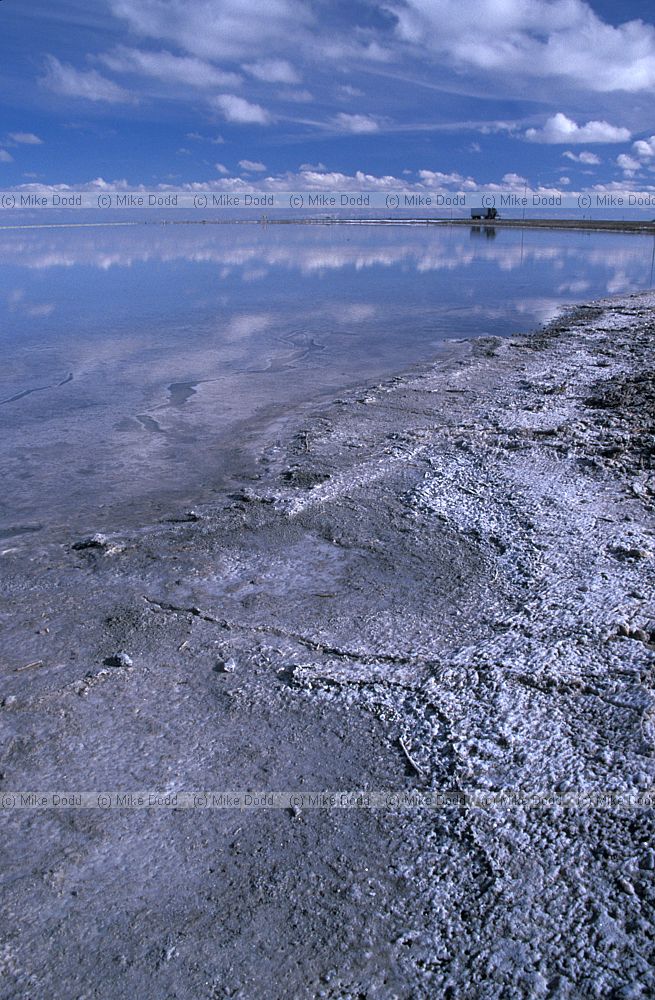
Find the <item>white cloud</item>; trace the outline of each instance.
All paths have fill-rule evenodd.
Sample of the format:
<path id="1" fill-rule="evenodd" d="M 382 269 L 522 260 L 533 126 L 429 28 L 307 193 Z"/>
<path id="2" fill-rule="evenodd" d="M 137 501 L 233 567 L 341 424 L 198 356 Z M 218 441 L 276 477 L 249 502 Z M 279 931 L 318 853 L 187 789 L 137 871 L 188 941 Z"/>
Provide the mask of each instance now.
<path id="1" fill-rule="evenodd" d="M 43 144 L 43 140 L 33 133 L 17 132 L 9 134 L 9 139 L 16 144 L 35 145 L 39 145 Z"/>
<path id="2" fill-rule="evenodd" d="M 631 177 L 640 169 L 641 165 L 639 161 L 627 154 L 620 154 L 616 160 L 617 165 L 623 170 L 626 176 Z"/>
<path id="3" fill-rule="evenodd" d="M 594 153 L 587 151 L 582 151 L 579 153 L 575 153 L 571 151 L 565 151 L 562 155 L 572 161 L 587 165 L 597 165 L 601 163 L 601 159 Z"/>
<path id="4" fill-rule="evenodd" d="M 367 115 L 359 114 L 338 113 L 332 121 L 340 130 L 357 134 L 364 134 L 377 132 L 379 128 L 378 122 L 373 118 Z"/>
<path id="5" fill-rule="evenodd" d="M 223 163 L 215 163 L 215 168 L 219 174 L 224 175 L 228 175 L 230 171 L 228 169 Z"/>
<path id="6" fill-rule="evenodd" d="M 129 185 L 125 179 L 117 180 L 109 182 L 105 181 L 103 177 L 98 177 L 89 182 L 89 188 L 93 190 L 96 189 L 104 191 L 129 190 Z"/>
<path id="7" fill-rule="evenodd" d="M 270 123 L 272 119 L 269 113 L 258 104 L 251 103 L 243 98 L 233 95 L 219 95 L 211 102 L 221 110 L 226 120 L 235 123 L 258 124 L 264 125 Z"/>
<path id="8" fill-rule="evenodd" d="M 6 163 L 13 162 L 13 158 L 9 152 L 5 149 L 0 149 L 0 162 Z"/>
<path id="9" fill-rule="evenodd" d="M 564 79 L 594 92 L 628 91 L 633 92 L 651 90 L 655 85 L 655 27 L 636 19 L 615 26 L 604 22 L 584 0 L 477 0 L 463 3 L 459 0 L 402 0 L 391 0 L 389 6 L 398 19 L 397 34 L 405 42 L 435 56 L 448 58 L 457 65 L 505 75 Z"/>
<path id="10" fill-rule="evenodd" d="M 549 144 L 614 143 L 627 141 L 632 137 L 628 129 L 611 125 L 605 121 L 597 120 L 590 121 L 583 125 L 579 125 L 564 114 L 560 112 L 548 119 L 542 129 L 531 128 L 526 131 L 525 138 L 529 141 Z"/>
<path id="11" fill-rule="evenodd" d="M 517 123 L 499 120 L 498 121 L 486 122 L 477 126 L 477 130 L 482 134 L 486 135 L 493 134 L 500 134 L 505 133 L 510 135 L 514 133 L 518 130 Z"/>
<path id="12" fill-rule="evenodd" d="M 187 0 L 110 0 L 113 14 L 127 21 L 132 31 L 144 37 L 170 40 L 190 54 L 206 59 L 252 60 L 257 57 L 268 58 L 270 53 L 289 46 L 290 39 L 299 40 L 302 32 L 313 23 L 314 18 L 307 5 L 299 0 L 194 0 L 193 4 Z"/>
<path id="13" fill-rule="evenodd" d="M 426 186 L 440 188 L 453 186 L 459 190 L 473 190 L 478 187 L 477 183 L 471 178 L 464 178 L 460 173 L 447 173 L 423 169 L 418 171 L 418 175 L 422 181 Z"/>
<path id="14" fill-rule="evenodd" d="M 252 64 L 247 64 L 243 66 L 244 70 L 257 79 L 265 82 L 274 83 L 290 84 L 291 85 L 300 83 L 301 78 L 289 62 L 283 59 L 269 59 L 267 60 L 262 60 Z"/>
<path id="15" fill-rule="evenodd" d="M 46 56 L 46 72 L 41 82 L 52 91 L 65 96 L 109 103 L 131 103 L 134 99 L 128 91 L 101 75 L 96 70 L 82 71 L 75 69 L 72 65 L 61 63 L 55 56 Z"/>
<path id="16" fill-rule="evenodd" d="M 250 172 L 265 172 L 267 168 L 263 163 L 257 161 L 253 161 L 245 159 L 239 160 L 239 166 L 244 170 Z"/>
<path id="17" fill-rule="evenodd" d="M 194 0 L 193 4 L 187 0 L 109 0 L 112 13 L 126 21 L 133 34 L 163 43 L 173 43 L 187 54 L 211 61 L 239 61 L 245 69 L 266 82 L 298 82 L 298 72 L 291 64 L 300 55 L 313 63 L 328 60 L 341 66 L 365 62 L 382 63 L 392 60 L 395 56 L 386 43 L 393 40 L 388 30 L 377 40 L 371 27 L 360 31 L 352 24 L 344 32 L 334 26 L 329 4 L 311 4 L 305 0 Z M 384 0 L 376 0 L 382 7 Z"/>
<path id="18" fill-rule="evenodd" d="M 502 178 L 503 183 L 511 187 L 524 186 L 528 183 L 526 178 L 515 173 L 505 173 Z"/>
<path id="19" fill-rule="evenodd" d="M 634 182 L 630 180 L 626 180 L 625 177 L 623 179 L 602 183 L 594 184 L 591 189 L 595 192 L 605 193 L 624 192 L 634 186 Z M 644 190 L 652 190 L 645 186 Z"/>
<path id="20" fill-rule="evenodd" d="M 159 79 L 201 88 L 231 87 L 239 85 L 241 79 L 237 74 L 220 70 L 203 60 L 187 56 L 177 56 L 167 51 L 148 51 L 121 46 L 99 57 L 103 63 L 114 72 L 139 74 Z"/>
<path id="21" fill-rule="evenodd" d="M 633 149 L 640 159 L 649 159 L 655 156 L 655 135 L 645 140 L 638 140 L 633 143 Z"/>
<path id="22" fill-rule="evenodd" d="M 166 183 L 132 186 L 125 180 L 105 181 L 101 176 L 90 182 L 75 185 L 75 190 L 107 191 L 143 191 L 147 190 L 201 192 L 219 191 L 232 193 L 306 191 L 312 190 L 333 191 L 391 191 L 408 190 L 423 194 L 437 190 L 472 192 L 484 189 L 492 191 L 522 190 L 526 180 L 519 174 L 506 174 L 496 183 L 485 178 L 484 182 L 458 174 L 427 170 L 419 170 L 417 180 L 408 180 L 407 176 L 373 175 L 358 170 L 351 175 L 325 169 L 325 164 L 305 164 L 297 171 L 255 176 L 250 179 L 239 176 L 228 176 L 219 169 L 223 164 L 216 164 L 217 171 L 222 175 L 212 179 L 175 183 L 175 177 Z M 585 191 L 602 192 L 624 191 L 634 186 L 635 181 L 622 179 L 581 189 Z M 55 185 L 33 183 L 18 185 L 17 190 L 34 192 L 67 191 L 72 189 L 66 184 Z M 563 193 L 556 187 L 540 187 L 534 189 L 545 195 Z M 639 189 L 655 191 L 655 185 Z M 561 178 L 560 183 L 564 185 L 569 179 Z M 404 169 L 403 175 L 414 173 Z"/>
<path id="23" fill-rule="evenodd" d="M 230 121 L 265 124 L 271 115 L 252 100 L 275 108 L 274 100 L 301 104 L 328 98 L 328 87 L 334 104 L 356 112 L 348 121 L 337 116 L 329 123 L 343 131 L 367 134 L 383 128 L 381 105 L 386 93 L 371 89 L 371 103 L 354 107 L 351 99 L 362 96 L 360 68 L 389 74 L 379 82 L 395 89 L 395 80 L 439 86 L 448 82 L 475 94 L 514 96 L 537 80 L 548 81 L 533 94 L 538 101 L 546 96 L 563 108 L 570 91 L 649 93 L 655 90 L 655 26 L 637 20 L 611 25 L 593 10 L 593 0 L 370 0 L 353 6 L 353 17 L 336 16 L 332 4 L 295 0 L 108 0 L 108 6 L 130 33 L 135 48 L 120 47 L 99 58 L 115 72 L 131 72 L 208 89 L 222 95 L 215 103 Z M 562 139 L 542 136 L 539 129 L 531 130 L 527 138 L 545 142 L 622 141 L 623 133 L 583 138 L 587 125 L 580 125 L 583 134 Z M 237 79 L 234 68 L 252 78 L 253 91 L 243 97 L 256 112 L 234 104 Z M 300 74 L 320 71 L 320 80 L 300 90 Z M 262 98 L 262 82 L 281 85 L 270 97 Z M 323 129 L 336 108 L 319 121 L 301 123 Z M 359 17 L 366 8 L 383 17 Z M 570 107 L 585 107 L 584 103 L 572 100 Z M 410 93 L 400 87 L 397 96 Z"/>

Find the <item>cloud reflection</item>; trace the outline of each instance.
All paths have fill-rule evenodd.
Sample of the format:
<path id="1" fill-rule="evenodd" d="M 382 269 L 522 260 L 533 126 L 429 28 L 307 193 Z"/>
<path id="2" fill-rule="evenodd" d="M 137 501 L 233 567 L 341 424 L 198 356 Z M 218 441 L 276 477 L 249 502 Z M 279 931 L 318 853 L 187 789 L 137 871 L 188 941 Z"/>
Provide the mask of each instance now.
<path id="1" fill-rule="evenodd" d="M 14 266 L 38 271 L 73 268 L 94 268 L 101 271 L 152 264 L 177 264 L 216 265 L 222 278 L 238 274 L 244 283 L 262 282 L 284 271 L 313 275 L 348 270 L 359 272 L 375 269 L 405 267 L 420 274 L 439 271 L 450 272 L 485 265 L 506 273 L 534 264 L 553 271 L 591 269 L 605 272 L 605 292 L 644 286 L 645 240 L 633 235 L 598 234 L 595 240 L 580 240 L 580 234 L 539 232 L 501 232 L 494 241 L 466 239 L 467 231 L 431 228 L 351 227 L 347 230 L 327 227 L 292 227 L 222 226 L 210 227 L 136 226 L 127 228 L 5 232 L 0 235 L 0 259 Z M 578 278 L 567 283 L 557 282 L 563 293 L 584 294 L 586 278 Z"/>
<path id="2" fill-rule="evenodd" d="M 89 511 L 96 517 L 98 502 L 119 506 L 129 497 L 195 492 L 220 478 L 219 471 L 244 454 L 259 432 L 298 404 L 338 394 L 347 386 L 365 384 L 434 358 L 443 339 L 525 331 L 554 317 L 564 304 L 646 286 L 650 275 L 652 242 L 632 235 L 497 231 L 495 239 L 471 239 L 468 229 L 391 227 L 168 226 L 0 232 L 0 318 L 5 366 L 5 433 L 0 440 L 0 473 L 5 484 L 0 521 L 13 524 L 67 520 Z"/>

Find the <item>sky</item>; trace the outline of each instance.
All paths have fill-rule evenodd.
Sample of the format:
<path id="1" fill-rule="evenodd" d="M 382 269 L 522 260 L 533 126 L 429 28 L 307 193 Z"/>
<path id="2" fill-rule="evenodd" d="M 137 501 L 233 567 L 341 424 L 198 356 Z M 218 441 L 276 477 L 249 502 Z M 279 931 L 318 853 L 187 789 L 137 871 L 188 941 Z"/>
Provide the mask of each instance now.
<path id="1" fill-rule="evenodd" d="M 0 9 L 2 120 L 0 127 L 0 189 L 26 185 L 212 188 L 234 192 L 240 188 L 375 187 L 409 186 L 467 188 L 506 183 L 563 190 L 655 188 L 655 8 L 650 0 L 435 0 L 57 0 L 1 0 Z"/>

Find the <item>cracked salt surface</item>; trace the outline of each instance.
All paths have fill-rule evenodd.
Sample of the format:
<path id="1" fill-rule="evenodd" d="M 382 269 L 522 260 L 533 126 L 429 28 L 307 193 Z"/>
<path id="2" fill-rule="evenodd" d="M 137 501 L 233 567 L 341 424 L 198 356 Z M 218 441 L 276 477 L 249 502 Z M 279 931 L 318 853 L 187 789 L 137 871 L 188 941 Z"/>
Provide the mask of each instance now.
<path id="1" fill-rule="evenodd" d="M 71 545 L 35 543 L 27 536 L 2 558 L 7 597 L 4 635 L 2 788 L 295 789 L 388 789 L 396 791 L 641 794 L 654 786 L 655 718 L 654 495 L 655 396 L 652 374 L 654 293 L 603 301 L 576 311 L 529 338 L 475 341 L 432 369 L 389 380 L 316 409 L 279 447 L 262 451 L 262 478 L 251 488 L 194 509 L 193 517 Z M 5 906 L 0 924 L 1 995 L 283 998 L 557 997 L 646 997 L 655 995 L 653 809 L 626 804 L 564 808 L 565 798 L 548 803 L 445 809 L 347 810 L 4 812 Z"/>

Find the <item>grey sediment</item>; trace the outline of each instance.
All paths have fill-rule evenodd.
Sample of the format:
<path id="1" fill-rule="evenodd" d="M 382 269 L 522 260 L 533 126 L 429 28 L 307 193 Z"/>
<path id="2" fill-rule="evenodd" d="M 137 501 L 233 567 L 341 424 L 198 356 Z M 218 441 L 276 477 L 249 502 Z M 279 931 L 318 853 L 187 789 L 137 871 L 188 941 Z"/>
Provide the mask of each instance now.
<path id="1" fill-rule="evenodd" d="M 260 478 L 164 523 L 58 544 L 22 537 L 0 550 L 4 590 L 0 792 L 33 791 L 387 791 L 519 796 L 511 803 L 437 808 L 4 810 L 2 818 L 4 903 L 0 923 L 0 997 L 344 998 L 648 997 L 654 994 L 655 574 L 655 390 L 653 366 L 655 292 L 645 292 L 579 306 L 532 335 L 467 341 L 439 362 L 344 395 L 307 413 L 259 453 Z"/>

